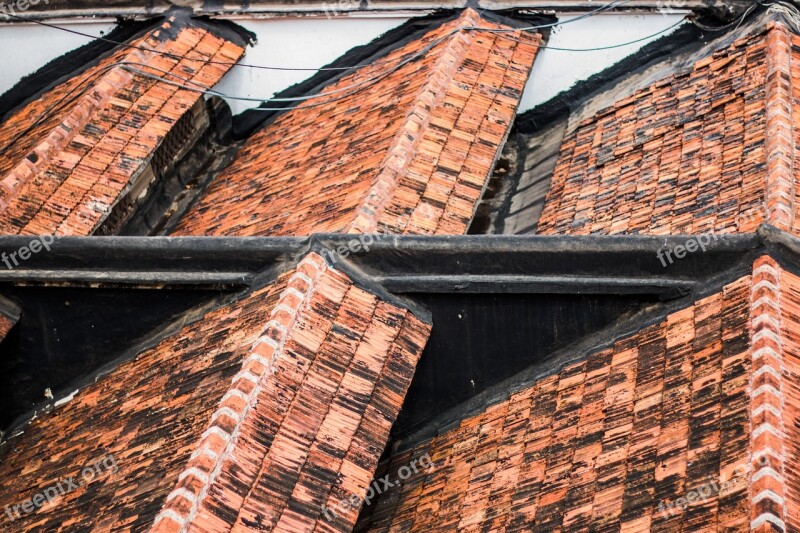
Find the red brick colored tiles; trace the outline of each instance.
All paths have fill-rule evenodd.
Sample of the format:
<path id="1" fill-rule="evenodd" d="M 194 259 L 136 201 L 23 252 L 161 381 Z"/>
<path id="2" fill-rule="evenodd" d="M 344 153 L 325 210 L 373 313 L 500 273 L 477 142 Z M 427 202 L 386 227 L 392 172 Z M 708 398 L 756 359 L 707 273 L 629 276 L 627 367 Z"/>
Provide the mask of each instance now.
<path id="1" fill-rule="evenodd" d="M 799 318 L 800 300 L 800 277 L 784 270 L 770 257 L 762 257 L 757 260 L 754 268 L 751 301 L 751 324 L 753 372 L 751 379 L 751 426 L 752 470 L 750 493 L 752 505 L 750 517 L 753 531 L 793 531 L 800 527 L 800 485 L 797 464 L 800 457 L 798 422 L 800 418 L 798 403 L 800 396 Z"/>
<path id="2" fill-rule="evenodd" d="M 572 531 L 585 530 L 656 531 L 747 530 L 749 526 L 748 478 L 739 474 L 748 463 L 750 448 L 748 310 L 751 284 L 749 275 L 726 286 L 723 291 L 669 317 L 538 382 L 442 434 L 390 459 L 387 472 L 427 452 L 435 464 L 433 470 L 415 475 L 374 502 L 371 515 L 359 525 L 359 531 L 455 530 Z M 689 502 L 678 500 L 692 491 L 713 482 L 709 497 Z"/>
<path id="3" fill-rule="evenodd" d="M 800 120 L 800 36 L 791 34 L 791 78 L 790 82 L 791 92 L 792 120 Z M 792 231 L 795 235 L 800 234 L 800 218 L 796 216 L 797 206 L 800 205 L 800 187 L 794 186 L 794 193 L 792 205 L 792 216 L 794 223 Z M 800 127 L 794 126 L 793 131 L 794 146 L 795 146 L 794 152 L 793 169 L 800 169 Z"/>
<path id="4" fill-rule="evenodd" d="M 286 283 L 286 276 L 273 285 L 255 292 L 239 301 L 212 311 L 77 392 L 72 399 L 29 423 L 20 435 L 9 438 L 0 448 L 0 508 L 17 504 L 59 481 L 78 475 L 82 468 L 109 454 L 114 458 L 119 471 L 98 478 L 35 512 L 21 517 L 8 530 L 5 513 L 1 527 L 6 530 L 71 531 L 79 529 L 116 530 L 121 529 L 144 530 L 152 524 L 166 497 L 172 491 L 222 399 L 230 391 L 232 378 L 242 371 L 242 364 L 261 332 Z"/>
<path id="5" fill-rule="evenodd" d="M 193 27 L 173 28 L 174 18 L 158 29 L 136 41 L 134 45 L 177 56 L 182 59 L 137 49 L 126 48 L 115 52 L 82 74 L 49 91 L 17 112 L 3 124 L 3 137 L 0 142 L 0 229 L 1 233 L 89 235 L 131 185 L 131 180 L 142 171 L 170 128 L 202 95 L 133 73 L 121 67 L 121 63 L 160 76 L 178 75 L 207 86 L 215 84 L 230 67 L 207 61 L 236 62 L 243 53 L 243 49 L 203 29 Z"/>
<path id="6" fill-rule="evenodd" d="M 800 277 L 782 270 L 779 280 L 780 285 L 781 339 L 783 367 L 782 372 L 782 386 L 783 400 L 782 404 L 783 426 L 785 433 L 783 448 L 785 456 L 783 467 L 785 494 L 785 514 L 786 530 L 790 531 L 800 529 L 800 466 L 800 407 Z"/>
<path id="7" fill-rule="evenodd" d="M 460 28 L 477 26 L 492 29 L 509 29 L 482 19 L 473 9 L 466 9 L 458 20 L 447 23 L 324 89 L 324 95 L 305 102 L 253 136 L 229 166 L 177 226 L 176 235 L 305 235 L 318 232 L 353 232 L 464 233 L 512 120 L 541 37 L 519 32 L 498 34 Z M 346 88 L 368 84 L 356 92 Z M 402 64 L 395 72 L 389 68 Z"/>
<path id="8" fill-rule="evenodd" d="M 427 338 L 431 327 L 412 316 L 408 311 L 382 301 L 351 283 L 344 275 L 327 267 L 320 256 L 311 253 L 299 264 L 240 373 L 216 413 L 155 522 L 157 531 L 226 531 L 233 529 L 267 529 L 277 531 L 350 531 L 357 517 L 357 508 L 346 513 L 337 508 L 337 502 L 365 494 Z"/>
<path id="9" fill-rule="evenodd" d="M 12 320 L 12 319 L 0 313 L 0 341 L 2 341 L 13 327 L 16 323 L 16 320 Z"/>
<path id="10" fill-rule="evenodd" d="M 540 234 L 667 234 L 715 232 L 728 233 L 753 232 L 764 220 L 764 203 L 769 189 L 777 197 L 787 197 L 767 182 L 767 171 L 771 169 L 775 184 L 788 163 L 783 153 L 787 139 L 786 101 L 789 97 L 784 62 L 788 65 L 786 39 L 780 38 L 780 30 L 776 29 L 738 41 L 698 62 L 689 72 L 671 76 L 633 94 L 578 125 L 564 141 L 539 224 Z M 782 133 L 769 139 L 768 128 Z M 771 85 L 767 83 L 768 71 L 773 72 Z M 767 151 L 773 154 L 768 165 Z"/>
<path id="11" fill-rule="evenodd" d="M 781 275 L 779 267 L 771 258 L 763 257 L 755 261 L 751 299 L 751 324 L 753 373 L 751 379 L 751 440 L 752 462 L 755 469 L 750 488 L 751 506 L 751 528 L 755 531 L 784 531 L 786 527 L 785 516 L 785 479 L 783 470 L 784 454 L 784 429 L 782 411 L 784 391 L 782 371 L 781 313 L 780 309 Z"/>
<path id="12" fill-rule="evenodd" d="M 767 155 L 766 182 L 766 198 L 767 222 L 779 229 L 790 232 L 794 225 L 794 176 L 795 142 L 793 114 L 791 78 L 792 72 L 792 46 L 789 31 L 783 23 L 777 23 L 769 32 L 767 38 L 766 121 L 766 151 Z"/>
<path id="13" fill-rule="evenodd" d="M 394 194 L 375 194 L 384 204 L 376 206 L 367 201 L 353 227 L 363 232 L 381 231 L 395 233 L 430 234 L 456 234 L 465 233 L 481 195 L 488 175 L 510 127 L 539 43 L 539 37 L 525 33 L 518 35 L 475 32 L 463 54 L 463 60 L 454 73 L 443 72 L 446 83 L 438 91 L 441 96 L 440 104 L 430 112 L 428 128 L 420 132 L 417 150 L 409 155 L 409 164 L 396 174 Z M 515 41 L 522 38 L 524 45 Z"/>

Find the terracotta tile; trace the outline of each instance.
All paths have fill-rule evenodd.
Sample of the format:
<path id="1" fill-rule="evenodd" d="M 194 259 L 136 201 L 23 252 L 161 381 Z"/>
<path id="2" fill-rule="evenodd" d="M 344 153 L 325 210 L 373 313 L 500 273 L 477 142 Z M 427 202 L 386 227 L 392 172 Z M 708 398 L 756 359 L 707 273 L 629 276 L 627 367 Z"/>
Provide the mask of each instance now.
<path id="1" fill-rule="evenodd" d="M 781 145 L 800 129 L 793 127 L 791 109 L 796 87 L 769 73 L 794 71 L 800 79 L 796 58 L 799 49 L 789 46 L 794 38 L 784 26 L 778 25 L 718 51 L 683 72 L 652 84 L 578 124 L 565 138 L 536 231 L 541 234 L 626 234 L 737 233 L 752 232 L 770 216 L 777 225 L 788 230 L 800 225 L 792 215 L 793 192 L 784 190 L 791 157 L 798 158 L 794 144 Z"/>
<path id="2" fill-rule="evenodd" d="M 216 84 L 228 68 L 208 65 L 187 70 L 188 65 L 199 67 L 199 63 L 190 59 L 177 60 L 166 56 L 122 47 L 100 59 L 99 64 L 57 86 L 13 113 L 2 125 L 4 134 L 0 139 L 3 154 L 0 158 L 0 232 L 8 234 L 42 234 L 89 235 L 109 213 L 85 209 L 102 196 L 110 196 L 112 205 L 125 194 L 132 178 L 143 169 L 172 126 L 201 96 L 197 93 L 177 90 L 171 85 L 136 76 L 130 72 L 113 65 L 126 61 L 174 72 L 209 85 Z M 226 41 L 208 30 L 189 26 L 190 22 L 174 22 L 168 39 L 153 39 L 154 30 L 132 43 L 179 56 L 203 53 L 217 61 L 227 58 L 237 60 L 244 52 L 243 47 Z M 42 181 L 43 176 L 54 178 Z"/>
<path id="3" fill-rule="evenodd" d="M 365 495 L 431 328 L 405 309 L 356 287 L 348 277 L 326 265 L 313 253 L 275 281 L 209 312 L 76 393 L 70 401 L 39 416 L 0 447 L 0 479 L 18 478 L 19 482 L 0 489 L 0 503 L 13 505 L 97 459 L 111 454 L 120 469 L 85 488 L 63 496 L 59 503 L 18 519 L 14 526 L 52 529 L 75 523 L 107 524 L 107 528 L 208 531 L 270 523 L 278 530 L 312 530 L 316 524 L 339 532 L 352 530 L 358 511 L 338 512 L 335 520 L 325 520 L 323 505 L 335 506 L 341 498 Z"/>
<path id="4" fill-rule="evenodd" d="M 360 69 L 325 88 L 322 95 L 278 116 L 275 121 L 252 136 L 234 159 L 178 224 L 174 234 L 235 236 L 304 235 L 322 232 L 465 233 L 479 198 L 470 198 L 468 207 L 452 202 L 453 190 L 464 181 L 481 191 L 512 122 L 540 40 L 540 35 L 525 33 L 498 34 L 476 31 L 453 32 L 459 25 L 509 29 L 482 18 L 469 7 L 456 19 L 389 53 L 380 63 Z M 397 63 L 434 43 L 432 49 L 417 61 L 413 61 L 344 101 L 323 96 L 384 72 L 386 62 Z M 486 142 L 486 156 L 470 149 L 470 142 L 480 131 Z M 442 204 L 437 212 L 427 211 L 425 200 L 431 198 Z M 437 179 L 440 169 L 446 169 L 446 180 Z M 513 68 L 511 59 L 520 61 Z"/>
<path id="5" fill-rule="evenodd" d="M 410 477 L 403 488 L 381 495 L 362 531 L 463 529 L 467 530 L 560 531 L 607 530 L 633 531 L 718 530 L 749 531 L 751 522 L 766 513 L 796 530 L 798 499 L 795 464 L 799 452 L 796 445 L 800 391 L 800 357 L 795 356 L 800 342 L 800 277 L 781 269 L 773 259 L 763 257 L 756 262 L 753 274 L 730 283 L 721 290 L 603 350 L 589 352 L 583 361 L 575 363 L 460 422 L 459 427 L 417 444 L 414 453 L 428 453 L 440 467 L 423 475 Z M 758 367 L 764 362 L 762 322 L 771 326 L 780 340 L 777 356 L 783 369 L 770 382 L 780 396 L 758 394 Z M 751 305 L 765 280 L 772 283 L 771 296 L 780 307 Z M 769 476 L 761 461 L 749 462 L 765 453 L 786 479 Z M 695 489 L 710 493 L 682 507 L 680 500 Z M 785 508 L 765 497 L 765 489 L 786 498 Z M 777 426 L 782 437 L 757 429 L 766 423 Z M 401 454 L 389 459 L 389 469 L 408 458 Z M 761 318 L 764 313 L 774 313 L 774 321 Z M 768 412 L 758 407 L 774 402 Z"/>

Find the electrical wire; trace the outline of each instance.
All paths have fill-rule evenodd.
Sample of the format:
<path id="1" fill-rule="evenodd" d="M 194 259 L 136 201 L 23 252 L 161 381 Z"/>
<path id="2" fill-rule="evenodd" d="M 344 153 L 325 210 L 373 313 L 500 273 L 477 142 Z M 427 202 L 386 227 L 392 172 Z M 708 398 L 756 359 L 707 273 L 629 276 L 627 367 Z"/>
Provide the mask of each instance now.
<path id="1" fill-rule="evenodd" d="M 76 95 L 67 101 L 67 97 L 80 86 L 75 87 L 60 100 L 44 113 L 30 126 L 24 131 L 19 134 L 0 152 L 0 156 L 4 156 L 8 149 L 22 137 L 31 131 L 50 115 L 62 107 L 62 103 L 68 104 L 83 95 L 90 87 L 94 80 L 106 71 L 112 68 L 119 67 L 138 75 L 182 89 L 206 95 L 217 96 L 224 99 L 250 101 L 260 103 L 282 101 L 290 102 L 295 101 L 304 101 L 319 97 L 322 98 L 334 94 L 345 93 L 338 97 L 332 98 L 326 98 L 322 101 L 300 106 L 268 107 L 255 107 L 252 111 L 265 112 L 290 111 L 302 107 L 306 109 L 318 107 L 346 99 L 359 92 L 363 86 L 387 77 L 403 66 L 425 54 L 442 40 L 448 38 L 454 33 L 461 30 L 456 28 L 443 37 L 432 42 L 422 50 L 408 57 L 395 67 L 386 71 L 363 82 L 325 93 L 293 98 L 264 100 L 255 98 L 231 96 L 174 73 L 145 64 L 133 62 L 120 62 L 108 65 L 95 73 L 84 83 L 85 87 Z M 617 48 L 653 38 L 670 30 L 684 22 L 683 19 L 676 24 L 649 36 L 626 43 L 604 47 L 597 47 L 590 49 L 570 49 L 570 51 L 594 51 L 606 49 Z M 496 34 L 500 37 L 522 43 L 525 42 L 508 35 L 503 32 L 497 32 L 492 29 L 473 27 L 469 31 L 489 31 Z M 169 80 L 162 76 L 155 75 L 134 67 L 142 67 L 160 72 L 185 82 L 179 83 Z M 193 85 L 196 87 L 188 87 L 186 83 Z"/>
<path id="2" fill-rule="evenodd" d="M 330 91 L 297 97 L 264 99 L 260 98 L 236 96 L 221 92 L 169 71 L 138 62 L 119 62 L 114 65 L 123 67 L 131 72 L 181 89 L 230 100 L 264 103 L 269 102 L 300 102 L 345 93 L 349 96 L 356 93 L 358 89 L 389 76 L 407 64 L 425 55 L 440 42 L 448 38 L 460 29 L 454 29 L 445 36 L 431 43 L 421 50 L 407 57 L 393 68 L 355 84 L 350 85 Z M 584 49 L 570 49 L 550 47 L 539 47 L 541 48 L 571 51 L 595 51 L 622 47 L 651 39 L 669 31 L 684 23 L 683 19 L 676 23 L 653 34 L 625 43 L 607 46 Z M 530 44 L 499 32 L 498 37 L 512 40 L 519 43 Z M 475 27 L 469 31 L 488 31 L 492 33 L 498 33 L 491 29 Z M 146 72 L 141 69 L 149 69 L 160 72 L 163 76 Z M 257 108 L 263 110 L 285 110 L 290 108 L 284 107 L 278 108 Z M 181 81 L 179 82 L 167 79 L 165 75 Z"/>
<path id="3" fill-rule="evenodd" d="M 754 0 L 753 4 L 739 17 L 730 23 L 717 27 L 708 26 L 697 21 L 692 18 L 690 20 L 694 25 L 703 30 L 712 32 L 721 31 L 734 27 L 738 28 L 745 19 L 760 5 L 765 5 L 759 0 Z"/>
<path id="4" fill-rule="evenodd" d="M 670 31 L 686 22 L 683 18 L 674 24 L 655 33 L 638 39 L 619 44 L 606 46 L 587 48 L 566 48 L 547 45 L 540 46 L 538 50 L 549 50 L 573 52 L 592 52 L 620 48 L 628 46 L 652 39 Z M 508 36 L 502 35 L 503 38 L 509 39 L 520 43 L 524 43 L 524 41 Z M 485 30 L 489 32 L 494 30 Z"/>
<path id="5" fill-rule="evenodd" d="M 266 66 L 205 59 L 196 59 L 186 56 L 182 56 L 146 47 L 109 39 L 101 36 L 96 36 L 42 21 L 9 13 L 5 15 L 26 22 L 37 24 L 61 31 L 120 46 L 156 54 L 178 60 L 188 59 L 200 61 L 210 64 L 217 64 L 231 67 L 285 71 L 343 71 L 371 66 L 377 66 L 389 60 L 378 61 L 368 64 L 338 67 L 303 68 Z M 610 9 L 626 4 L 632 0 L 615 0 L 594 10 L 563 21 L 512 29 L 500 29 L 496 30 L 511 32 L 545 29 L 580 21 L 592 17 Z M 473 27 L 467 27 L 462 29 L 470 29 Z"/>
<path id="6" fill-rule="evenodd" d="M 85 93 L 97 77 L 109 69 L 119 67 L 135 74 L 185 90 L 219 97 L 225 99 L 264 103 L 269 102 L 304 102 L 318 97 L 326 100 L 305 105 L 278 107 L 258 107 L 251 110 L 264 112 L 279 111 L 289 111 L 300 107 L 311 108 L 342 100 L 355 94 L 367 85 L 387 77 L 409 63 L 426 54 L 437 45 L 460 31 L 485 31 L 521 43 L 525 42 L 508 35 L 506 33 L 540 29 L 585 19 L 613 7 L 626 3 L 631 0 L 620 0 L 605 5 L 593 11 L 566 21 L 514 29 L 503 29 L 472 27 L 455 28 L 442 37 L 436 39 L 418 52 L 402 59 L 398 64 L 382 73 L 355 84 L 331 91 L 297 97 L 264 99 L 229 95 L 174 73 L 141 63 L 131 62 L 119 62 L 102 68 L 85 81 L 85 87 L 76 95 L 69 97 L 79 86 L 74 88 L 46 111 L 30 126 L 18 135 L 0 152 L 0 156 L 4 155 L 11 146 L 66 103 L 70 103 Z M 671 30 L 684 23 L 686 19 L 681 19 L 677 23 L 648 36 L 620 44 L 582 49 L 547 46 L 540 46 L 539 49 L 575 52 L 593 52 L 624 47 L 654 38 Z M 167 56 L 177 60 L 185 60 L 273 70 L 290 70 L 282 67 L 270 67 L 197 59 L 177 55 L 100 38 L 111 43 Z M 343 70 L 380 64 L 376 63 L 351 67 L 335 67 L 316 69 L 290 69 L 293 70 Z M 179 83 L 145 71 L 136 67 L 151 69 L 180 80 L 185 83 Z M 73 33 L 82 33 L 39 21 L 29 20 L 34 22 Z M 754 6 L 744 13 L 738 22 L 740 24 L 760 2 L 756 0 Z M 334 98 L 325 98 L 335 94 L 343 94 Z M 16 17 L 27 21 L 24 17 Z"/>

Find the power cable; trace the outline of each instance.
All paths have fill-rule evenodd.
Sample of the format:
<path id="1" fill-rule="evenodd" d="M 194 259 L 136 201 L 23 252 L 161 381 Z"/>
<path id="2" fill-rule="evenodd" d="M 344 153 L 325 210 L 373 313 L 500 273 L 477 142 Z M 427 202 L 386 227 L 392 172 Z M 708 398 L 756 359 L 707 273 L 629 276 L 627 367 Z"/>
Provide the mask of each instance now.
<path id="1" fill-rule="evenodd" d="M 267 66 L 201 59 L 195 59 L 128 43 L 117 41 L 100 36 L 96 36 L 42 21 L 8 13 L 7 16 L 27 22 L 37 24 L 69 33 L 120 46 L 165 56 L 176 60 L 189 59 L 205 62 L 211 64 L 225 65 L 231 67 L 286 71 L 341 71 L 379 65 L 386 61 L 378 61 L 368 64 L 339 67 L 304 68 Z M 511 32 L 544 29 L 575 22 L 589 18 L 608 10 L 630 2 L 632 0 L 616 0 L 587 13 L 562 21 L 507 30 L 500 29 L 496 30 Z"/>

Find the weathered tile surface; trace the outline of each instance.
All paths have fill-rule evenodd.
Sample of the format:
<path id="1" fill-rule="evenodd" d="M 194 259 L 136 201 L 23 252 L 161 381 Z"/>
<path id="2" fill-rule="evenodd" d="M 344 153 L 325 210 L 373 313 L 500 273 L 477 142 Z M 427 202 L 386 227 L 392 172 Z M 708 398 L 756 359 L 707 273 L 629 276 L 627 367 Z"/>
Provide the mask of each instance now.
<path id="1" fill-rule="evenodd" d="M 181 89 L 170 83 L 151 79 L 125 69 L 136 69 L 180 83 L 188 82 L 213 87 L 244 53 L 244 48 L 184 19 L 178 20 L 173 16 L 160 27 L 131 42 L 135 48 L 121 47 L 82 73 L 56 86 L 16 111 L 0 125 L 0 234 L 31 234 L 90 235 L 143 170 L 172 127 L 203 96 L 197 92 Z"/>
<path id="2" fill-rule="evenodd" d="M 540 35 L 523 32 L 497 33 L 457 28 L 470 27 L 509 29 L 481 18 L 473 9 L 466 9 L 457 20 L 451 21 L 326 87 L 320 95 L 281 115 L 271 124 L 254 135 L 230 165 L 177 225 L 175 235 L 220 235 L 231 236 L 304 235 L 321 232 L 368 232 L 464 234 L 513 119 L 540 41 Z"/>
<path id="3" fill-rule="evenodd" d="M 689 71 L 663 79 L 619 101 L 576 126 L 565 138 L 537 230 L 541 234 L 698 234 L 707 232 L 732 233 L 753 232 L 764 220 L 786 231 L 797 225 L 794 215 L 797 194 L 792 177 L 798 135 L 796 85 L 790 82 L 799 75 L 800 42 L 783 23 L 771 23 L 765 29 L 699 61 Z"/>
<path id="4" fill-rule="evenodd" d="M 328 267 L 319 255 L 311 254 L 275 282 L 235 302 L 212 311 L 77 392 L 68 402 L 40 415 L 0 447 L 0 509 L 20 503 L 110 453 L 119 470 L 99 477 L 36 511 L 17 518 L 12 527 L 62 531 L 89 527 L 104 529 L 227 531 L 234 527 L 295 531 L 306 530 L 350 531 L 358 511 L 326 521 L 323 505 L 366 492 L 431 328 L 407 311 L 358 287 L 343 274 Z"/>
<path id="5" fill-rule="evenodd" d="M 517 531 L 793 531 L 800 528 L 800 498 L 796 466 L 800 461 L 800 407 L 800 334 L 800 277 L 781 269 L 774 260 L 764 256 L 755 263 L 753 274 L 726 285 L 721 292 L 705 298 L 655 324 L 547 377 L 445 432 L 395 456 L 380 468 L 379 475 L 395 473 L 412 459 L 428 453 L 435 467 L 414 475 L 378 499 L 357 531 L 457 530 L 462 531 L 512 530 Z M 694 490 L 701 496 L 683 501 Z"/>

